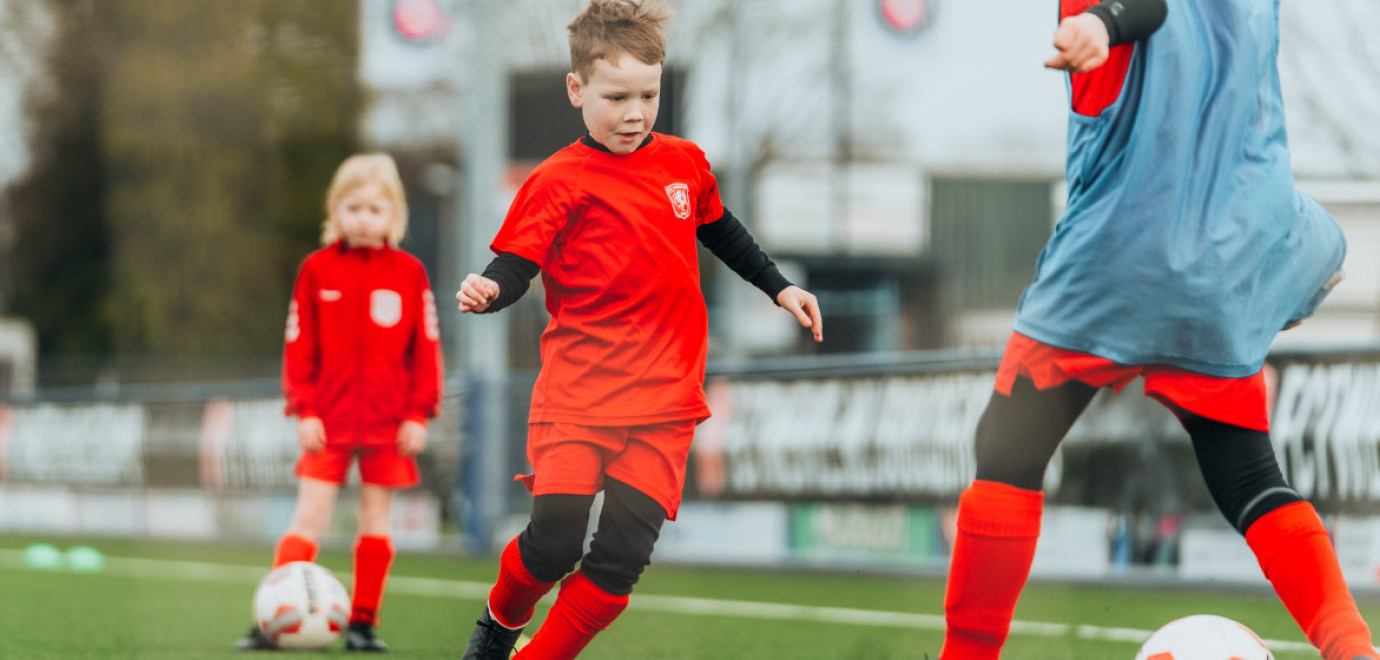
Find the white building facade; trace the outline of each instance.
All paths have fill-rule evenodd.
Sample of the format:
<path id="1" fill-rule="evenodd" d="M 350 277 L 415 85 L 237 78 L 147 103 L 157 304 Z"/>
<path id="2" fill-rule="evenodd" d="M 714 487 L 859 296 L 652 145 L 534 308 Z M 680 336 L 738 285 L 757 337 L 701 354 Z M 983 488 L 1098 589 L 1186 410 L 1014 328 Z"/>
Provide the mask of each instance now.
<path id="1" fill-rule="evenodd" d="M 978 3 L 945 0 L 687 0 L 675 3 L 667 71 L 676 93 L 665 96 L 676 125 L 667 128 L 702 145 L 716 170 L 727 205 L 748 222 L 764 247 L 820 298 L 843 331 L 837 351 L 1000 345 L 1009 331 L 1014 304 L 1061 206 L 1067 93 L 1064 75 L 1043 68 L 1055 24 L 1055 4 L 1014 0 Z M 1366 0 L 1333 0 L 1325 12 L 1299 2 L 1284 2 L 1280 63 L 1295 167 L 1300 186 L 1331 209 L 1349 236 L 1348 278 L 1310 323 L 1280 340 L 1286 342 L 1366 341 L 1380 334 L 1380 49 L 1361 37 L 1380 29 L 1380 5 Z M 365 122 L 366 137 L 381 147 L 406 149 L 455 141 L 465 131 L 461 100 L 479 57 L 464 44 L 471 0 L 362 0 L 362 77 L 375 94 Z M 510 94 L 510 130 L 520 134 L 535 130 L 532 114 L 575 122 L 560 147 L 579 136 L 578 114 L 564 103 L 563 76 L 569 65 L 565 25 L 584 6 L 580 0 L 511 0 L 486 6 L 500 70 L 519 92 Z M 766 300 L 741 286 L 711 287 L 711 307 L 733 311 L 715 319 L 720 350 L 741 354 L 785 352 L 799 338 Z M 438 27 L 421 38 L 405 36 L 398 19 L 402 11 L 430 10 Z M 511 187 L 534 157 L 512 157 Z"/>

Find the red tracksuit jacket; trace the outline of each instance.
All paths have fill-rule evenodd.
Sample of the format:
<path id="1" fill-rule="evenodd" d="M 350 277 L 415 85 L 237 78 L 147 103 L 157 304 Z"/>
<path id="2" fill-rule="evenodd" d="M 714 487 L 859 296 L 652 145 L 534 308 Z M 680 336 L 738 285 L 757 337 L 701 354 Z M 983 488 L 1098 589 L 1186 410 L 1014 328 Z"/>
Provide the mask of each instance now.
<path id="1" fill-rule="evenodd" d="M 341 241 L 308 255 L 299 271 L 288 317 L 285 341 L 283 379 L 288 415 L 322 418 L 329 445 L 386 444 L 396 442 L 399 427 L 404 420 L 424 422 L 437 414 L 442 374 L 438 319 L 433 293 L 420 260 L 396 248 L 349 248 Z"/>

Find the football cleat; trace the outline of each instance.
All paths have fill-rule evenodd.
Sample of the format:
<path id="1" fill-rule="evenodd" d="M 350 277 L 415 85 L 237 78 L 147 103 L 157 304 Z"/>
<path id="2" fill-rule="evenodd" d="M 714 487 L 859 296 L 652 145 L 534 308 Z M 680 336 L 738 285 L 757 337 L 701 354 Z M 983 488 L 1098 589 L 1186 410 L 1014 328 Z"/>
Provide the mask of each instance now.
<path id="1" fill-rule="evenodd" d="M 374 636 L 372 626 L 363 622 L 355 622 L 350 624 L 346 634 L 346 651 L 385 652 L 389 649 L 386 644 Z"/>
<path id="2" fill-rule="evenodd" d="M 487 606 L 478 622 L 474 632 L 462 656 L 462 660 L 509 660 L 521 634 L 522 628 L 513 629 L 503 626 L 493 619 Z"/>
<path id="3" fill-rule="evenodd" d="M 254 625 L 246 635 L 235 643 L 236 650 L 243 651 L 260 651 L 277 650 L 277 647 L 268 639 L 257 625 Z"/>

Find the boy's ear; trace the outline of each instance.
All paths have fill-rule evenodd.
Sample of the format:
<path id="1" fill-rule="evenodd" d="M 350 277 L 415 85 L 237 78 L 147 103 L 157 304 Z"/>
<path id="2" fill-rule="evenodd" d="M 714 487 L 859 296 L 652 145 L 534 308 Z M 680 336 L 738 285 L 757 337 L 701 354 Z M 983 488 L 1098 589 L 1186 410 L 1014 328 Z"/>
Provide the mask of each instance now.
<path id="1" fill-rule="evenodd" d="M 569 99 L 572 106 L 576 108 L 582 108 L 583 102 L 583 82 L 576 73 L 572 72 L 567 74 L 566 85 Z"/>

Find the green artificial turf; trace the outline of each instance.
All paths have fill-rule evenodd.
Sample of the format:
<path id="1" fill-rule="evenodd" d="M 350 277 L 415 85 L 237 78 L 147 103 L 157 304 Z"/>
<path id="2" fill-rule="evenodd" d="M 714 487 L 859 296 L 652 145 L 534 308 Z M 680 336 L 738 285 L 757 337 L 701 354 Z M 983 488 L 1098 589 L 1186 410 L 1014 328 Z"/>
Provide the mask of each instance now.
<path id="1" fill-rule="evenodd" d="M 83 658 L 158 660 L 244 657 L 230 647 L 250 626 L 250 603 L 257 575 L 266 573 L 272 548 L 146 541 L 0 536 L 0 658 L 32 660 Z M 588 647 L 582 658 L 686 659 L 799 658 L 875 660 L 936 657 L 943 635 L 932 622 L 942 615 L 942 579 L 845 573 L 652 566 L 639 585 L 628 611 Z M 1031 583 L 1017 610 L 1018 621 L 1069 624 L 1061 637 L 1014 632 L 1003 656 L 1017 659 L 1103 660 L 1134 657 L 1138 642 L 1091 639 L 1078 626 L 1093 626 L 1093 638 L 1111 629 L 1151 630 L 1171 619 L 1194 613 L 1217 613 L 1239 619 L 1265 638 L 1298 642 L 1304 640 L 1283 607 L 1269 594 Z M 378 634 L 393 647 L 389 658 L 457 658 L 483 605 L 482 594 L 498 568 L 495 560 L 402 553 L 397 559 Z M 17 550 L 40 540 L 64 549 L 79 543 L 99 548 L 109 560 L 101 573 L 28 569 L 19 564 Z M 327 550 L 318 561 L 348 580 L 350 560 L 348 553 Z M 917 625 L 900 624 L 870 612 L 929 616 Z M 1362 599 L 1362 609 L 1372 623 L 1380 620 L 1380 602 Z M 1307 651 L 1277 651 L 1279 660 L 1319 657 Z M 536 624 L 546 615 L 549 599 L 538 607 Z M 338 644 L 322 654 L 344 654 Z M 807 606 L 795 611 L 778 605 Z"/>

